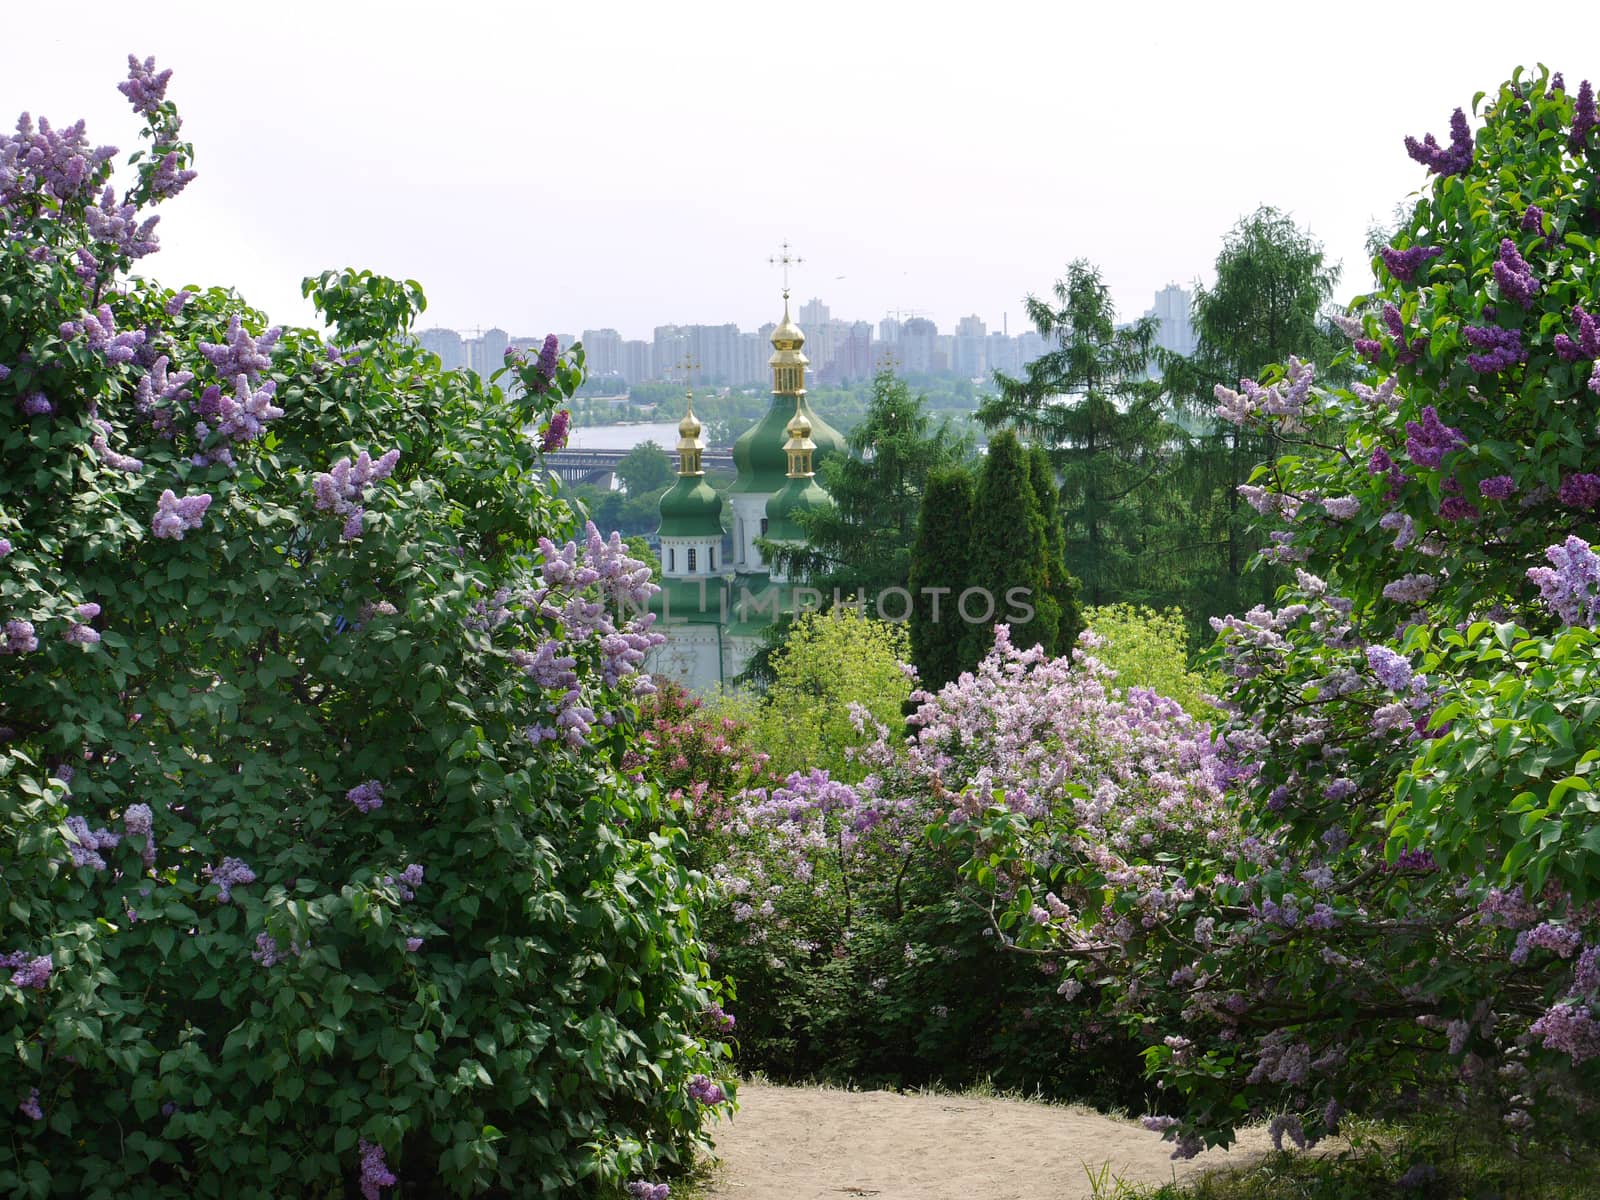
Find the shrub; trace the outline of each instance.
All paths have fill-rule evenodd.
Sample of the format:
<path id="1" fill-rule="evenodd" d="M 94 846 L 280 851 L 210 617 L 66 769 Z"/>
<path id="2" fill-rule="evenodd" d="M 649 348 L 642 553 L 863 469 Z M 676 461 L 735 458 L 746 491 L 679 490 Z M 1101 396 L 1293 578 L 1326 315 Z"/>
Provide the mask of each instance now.
<path id="1" fill-rule="evenodd" d="M 0 1090 L 12 1127 L 0 1147 L 0 1191 L 21 1196 L 377 1195 L 402 1179 L 407 1194 L 582 1194 L 685 1159 L 719 1091 L 706 1080 L 725 1046 L 702 1029 L 710 992 L 690 908 L 698 885 L 656 792 L 625 772 L 649 631 L 630 615 L 649 589 L 646 570 L 593 530 L 560 548 L 574 517 L 540 482 L 538 437 L 581 380 L 581 358 L 511 359 L 504 389 L 441 368 L 404 333 L 423 300 L 418 286 L 354 272 L 328 273 L 305 288 L 337 332 L 272 328 L 227 290 L 173 293 L 127 272 L 156 246 L 149 208 L 187 184 L 190 152 L 154 64 L 133 62 L 126 85 L 150 143 L 123 198 L 113 191 L 110 152 L 26 117 L 0 151 L 0 703 L 0 1048 L 12 1065 Z"/>
<path id="2" fill-rule="evenodd" d="M 1190 669 L 1187 623 L 1179 609 L 1171 608 L 1158 612 L 1146 606 L 1118 604 L 1095 607 L 1085 614 L 1091 638 L 1086 644 L 1092 656 L 1114 673 L 1118 688 L 1142 687 L 1178 702 L 1188 714 L 1200 720 L 1213 720 L 1222 715 L 1214 702 L 1224 689 L 1221 675 Z"/>

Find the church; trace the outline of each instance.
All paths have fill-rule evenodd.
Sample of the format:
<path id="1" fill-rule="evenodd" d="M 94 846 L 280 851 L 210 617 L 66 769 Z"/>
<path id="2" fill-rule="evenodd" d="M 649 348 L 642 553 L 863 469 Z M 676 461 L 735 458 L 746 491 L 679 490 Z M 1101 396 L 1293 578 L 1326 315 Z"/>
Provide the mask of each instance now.
<path id="1" fill-rule="evenodd" d="M 784 289 L 784 317 L 771 336 L 772 403 L 766 415 L 737 439 L 732 452 L 737 476 L 725 496 L 707 483 L 701 463 L 705 445 L 690 395 L 679 428 L 677 479 L 660 500 L 661 590 L 650 603 L 666 641 L 652 651 L 646 669 L 704 695 L 730 688 L 762 644 L 768 628 L 783 616 L 805 608 L 804 579 L 792 579 L 768 563 L 757 542 L 797 543 L 804 539 L 798 517 L 803 511 L 832 503 L 815 475 L 829 457 L 848 453 L 844 436 L 811 411 L 806 399 L 805 336 L 790 316 L 788 288 Z M 724 508 L 731 515 L 732 559 L 724 560 Z"/>

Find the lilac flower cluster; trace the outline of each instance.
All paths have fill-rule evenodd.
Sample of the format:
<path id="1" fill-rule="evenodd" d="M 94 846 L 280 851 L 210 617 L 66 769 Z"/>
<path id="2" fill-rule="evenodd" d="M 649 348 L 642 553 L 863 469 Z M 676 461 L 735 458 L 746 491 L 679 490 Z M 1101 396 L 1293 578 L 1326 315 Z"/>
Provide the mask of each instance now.
<path id="1" fill-rule="evenodd" d="M 87 623 L 97 618 L 101 612 L 101 606 L 95 602 L 77 605 L 74 611 L 75 620 L 69 624 L 63 635 L 63 639 L 69 643 L 88 646 L 101 641 L 99 633 Z"/>
<path id="2" fill-rule="evenodd" d="M 282 335 L 282 327 L 271 327 L 258 339 L 253 338 L 243 327 L 239 315 L 234 315 L 231 319 L 223 343 L 200 342 L 198 349 L 222 379 L 232 381 L 243 373 L 252 384 L 258 380 L 261 372 L 270 367 L 270 354 Z"/>
<path id="3" fill-rule="evenodd" d="M 726 1096 L 722 1087 L 705 1075 L 697 1074 L 691 1080 L 688 1086 L 688 1091 L 691 1097 L 704 1106 L 712 1106 L 724 1103 Z"/>
<path id="4" fill-rule="evenodd" d="M 1525 965 L 1534 949 L 1545 950 L 1562 959 L 1570 958 L 1581 949 L 1583 943 L 1581 933 L 1567 925 L 1546 921 L 1519 933 L 1508 960 L 1516 965 Z"/>
<path id="5" fill-rule="evenodd" d="M 360 1187 L 363 1200 L 380 1200 L 380 1190 L 397 1184 L 398 1180 L 386 1163 L 385 1152 L 381 1145 L 370 1143 L 363 1137 L 358 1144 L 361 1161 Z"/>
<path id="6" fill-rule="evenodd" d="M 1582 511 L 1590 511 L 1600 505 L 1600 474 L 1580 472 L 1565 476 L 1558 486 L 1557 499 L 1564 507 Z"/>
<path id="7" fill-rule="evenodd" d="M 129 71 L 127 80 L 117 87 L 129 100 L 135 111 L 146 116 L 157 116 L 173 71 L 169 68 L 157 74 L 155 70 L 155 60 L 152 56 L 141 63 L 136 56 L 130 54 L 128 59 Z"/>
<path id="8" fill-rule="evenodd" d="M 11 969 L 10 983 L 19 988 L 41 990 L 47 987 L 53 972 L 53 959 L 51 955 L 34 956 L 19 952 L 0 956 L 0 969 Z"/>
<path id="9" fill-rule="evenodd" d="M 32 1120 L 41 1122 L 44 1118 L 44 1114 L 40 1104 L 40 1094 L 37 1087 L 31 1087 L 27 1098 L 18 1105 L 19 1111 Z"/>
<path id="10" fill-rule="evenodd" d="M 1394 342 L 1396 362 L 1402 365 L 1413 364 L 1428 347 L 1428 338 L 1425 333 L 1408 340 L 1404 321 L 1398 307 L 1391 302 L 1385 302 L 1382 311 L 1382 318 Z"/>
<path id="11" fill-rule="evenodd" d="M 113 188 L 108 184 L 103 191 L 98 204 L 86 207 L 84 213 L 87 229 L 93 241 L 113 247 L 118 254 L 129 259 L 140 258 L 159 251 L 159 242 L 153 230 L 160 220 L 159 215 L 152 215 L 139 222 L 139 209 L 132 203 L 118 203 Z"/>
<path id="12" fill-rule="evenodd" d="M 152 520 L 151 526 L 154 537 L 162 539 L 183 540 L 186 532 L 200 528 L 205 513 L 212 501 L 212 496 L 208 493 L 178 498 L 171 489 L 165 489 L 159 500 L 156 513 Z"/>
<path id="13" fill-rule="evenodd" d="M 1574 306 L 1571 313 L 1572 319 L 1578 327 L 1579 335 L 1576 341 L 1564 333 L 1556 334 L 1553 343 L 1557 354 L 1563 361 L 1572 362 L 1583 358 L 1600 360 L 1600 324 L 1580 306 Z"/>
<path id="14" fill-rule="evenodd" d="M 1597 124 L 1597 106 L 1590 82 L 1586 79 L 1581 81 L 1575 104 L 1573 122 L 1569 140 L 1569 148 L 1574 155 L 1581 153 L 1586 149 L 1588 132 Z"/>
<path id="15" fill-rule="evenodd" d="M 1410 690 L 1414 676 L 1409 660 L 1403 655 L 1385 646 L 1376 645 L 1367 647 L 1366 656 L 1369 667 L 1382 685 L 1389 690 L 1398 694 L 1405 694 Z"/>
<path id="16" fill-rule="evenodd" d="M 363 533 L 364 507 L 357 502 L 364 500 L 367 487 L 373 483 L 388 478 L 400 456 L 399 449 L 391 449 L 374 462 L 367 451 L 362 450 L 353 464 L 348 457 L 342 457 L 325 473 L 317 473 L 312 480 L 316 509 L 345 517 L 340 540 L 353 540 Z"/>
<path id="17" fill-rule="evenodd" d="M 0 655 L 30 653 L 38 649 L 38 642 L 33 624 L 24 619 L 12 619 L 5 622 L 4 629 L 4 642 L 0 646 Z"/>
<path id="18" fill-rule="evenodd" d="M 1529 1027 L 1529 1034 L 1540 1039 L 1544 1048 L 1567 1053 L 1575 1066 L 1600 1055 L 1600 1024 L 1595 1021 L 1588 1006 L 1580 1003 L 1565 1003 L 1554 1005 Z"/>
<path id="19" fill-rule="evenodd" d="M 712 1003 L 703 1015 L 707 1026 L 712 1033 L 721 1036 L 732 1034 L 737 1024 L 735 1017 L 725 1011 L 719 1003 Z"/>
<path id="20" fill-rule="evenodd" d="M 257 935 L 255 941 L 256 947 L 251 953 L 251 958 L 265 968 L 271 968 L 284 959 L 275 938 L 268 933 L 264 931 Z"/>
<path id="21" fill-rule="evenodd" d="M 1325 498 L 1321 503 L 1328 515 L 1336 520 L 1349 520 L 1359 515 L 1361 507 L 1360 500 L 1352 496 Z"/>
<path id="22" fill-rule="evenodd" d="M 169 408 L 161 405 L 182 404 L 189 399 L 188 384 L 194 380 L 193 372 L 181 371 L 169 376 L 167 372 L 168 356 L 162 355 L 154 360 L 148 373 L 140 378 L 136 386 L 133 405 L 135 412 L 150 424 L 158 434 L 169 437 L 172 431 L 172 414 Z"/>
<path id="23" fill-rule="evenodd" d="M 1525 309 L 1531 309 L 1534 298 L 1540 290 L 1540 285 L 1534 277 L 1530 266 L 1521 256 L 1514 242 L 1508 238 L 1502 238 L 1499 255 L 1492 268 L 1494 277 L 1502 295 L 1517 302 Z"/>
<path id="24" fill-rule="evenodd" d="M 669 1200 L 670 1194 L 670 1188 L 667 1183 L 653 1184 L 647 1181 L 637 1180 L 629 1182 L 626 1186 L 626 1190 L 631 1200 Z"/>
<path id="25" fill-rule="evenodd" d="M 1517 490 L 1514 479 L 1508 475 L 1500 475 L 1483 479 L 1478 485 L 1480 494 L 1484 499 L 1503 500 L 1509 499 Z"/>
<path id="26" fill-rule="evenodd" d="M 1441 502 L 1439 510 L 1441 518 L 1448 521 L 1471 521 L 1481 518 L 1481 510 L 1463 496 L 1461 486 L 1457 479 L 1451 477 L 1444 480 L 1441 486 L 1444 498 Z"/>
<path id="27" fill-rule="evenodd" d="M 1287 363 L 1285 381 L 1264 388 L 1252 379 L 1241 379 L 1239 392 L 1218 384 L 1214 389 L 1214 396 L 1218 402 L 1215 411 L 1220 418 L 1236 425 L 1243 425 L 1258 415 L 1298 418 L 1303 412 L 1315 377 L 1315 367 L 1292 356 Z"/>
<path id="28" fill-rule="evenodd" d="M 233 888 L 255 882 L 257 877 L 252 869 L 240 859 L 226 856 L 218 869 L 208 865 L 203 870 L 204 877 L 219 887 L 219 902 L 231 904 Z"/>
<path id="29" fill-rule="evenodd" d="M 1473 141 L 1464 111 L 1458 107 L 1453 113 L 1450 124 L 1451 139 L 1449 148 L 1441 147 L 1432 134 L 1426 134 L 1421 143 L 1408 135 L 1404 140 L 1408 154 L 1416 162 L 1441 175 L 1465 174 L 1471 165 L 1473 156 Z"/>
<path id="30" fill-rule="evenodd" d="M 1460 430 L 1442 423 L 1434 406 L 1429 405 L 1422 408 L 1422 422 L 1407 421 L 1405 427 L 1407 435 L 1406 452 L 1409 460 L 1419 467 L 1437 470 L 1446 453 L 1468 444 Z"/>
<path id="31" fill-rule="evenodd" d="M 90 349 L 112 363 L 127 363 L 133 361 L 146 338 L 144 330 L 117 332 L 114 314 L 108 305 L 101 304 L 95 312 L 85 314 L 81 320 L 62 323 L 58 331 L 63 340 L 84 336 Z"/>
<path id="32" fill-rule="evenodd" d="M 378 780 L 368 780 L 346 791 L 346 798 L 360 813 L 367 814 L 383 806 L 383 786 Z"/>
<path id="33" fill-rule="evenodd" d="M 1386 246 L 1379 251 L 1383 261 L 1391 276 L 1404 283 L 1412 283 L 1415 279 L 1416 272 L 1423 263 L 1442 254 L 1443 250 L 1439 247 L 1412 246 L 1404 250 L 1399 250 Z"/>
<path id="34" fill-rule="evenodd" d="M 40 118 L 36 129 L 28 113 L 23 113 L 17 122 L 15 135 L 0 135 L 0 208 L 14 209 L 34 196 L 44 195 L 63 203 L 88 196 L 106 169 L 105 165 L 117 152 L 114 147 L 91 148 L 85 137 L 86 125 L 81 120 L 64 130 L 53 129 L 47 119 Z"/>
<path id="35" fill-rule="evenodd" d="M 570 432 L 571 415 L 569 410 L 563 409 L 553 414 L 541 442 L 541 452 L 548 454 L 561 450 L 566 446 Z"/>
<path id="36" fill-rule="evenodd" d="M 107 864 L 98 851 L 114 849 L 121 842 L 121 836 L 104 829 L 90 831 L 86 818 L 74 815 L 66 820 L 66 827 L 73 836 L 73 840 L 68 842 L 68 847 L 74 866 L 87 868 L 97 871 L 106 869 Z"/>
<path id="37" fill-rule="evenodd" d="M 148 804 L 136 803 L 127 807 L 123 814 L 123 823 L 126 836 L 144 838 L 144 846 L 141 852 L 141 856 L 147 868 L 153 866 L 157 855 L 157 851 L 153 828 L 153 812 Z"/>
<path id="38" fill-rule="evenodd" d="M 114 470 L 135 474 L 142 472 L 144 464 L 140 459 L 112 450 L 107 439 L 112 429 L 107 422 L 96 420 L 96 424 L 100 431 L 93 436 L 91 445 L 96 456 Z"/>
<path id="39" fill-rule="evenodd" d="M 1399 603 L 1418 605 L 1425 604 L 1437 589 L 1438 579 L 1433 575 L 1422 573 L 1406 575 L 1387 584 L 1383 589 L 1384 598 Z"/>
<path id="40" fill-rule="evenodd" d="M 1566 626 L 1595 628 L 1600 623 L 1600 559 L 1583 539 L 1570 535 L 1563 544 L 1549 546 L 1545 553 L 1552 566 L 1529 568 L 1526 574 L 1528 579 L 1539 587 L 1541 600 Z"/>
<path id="41" fill-rule="evenodd" d="M 1489 353 L 1467 355 L 1467 362 L 1471 369 L 1480 373 L 1492 373 L 1508 369 L 1526 360 L 1526 350 L 1522 343 L 1520 331 L 1493 326 L 1467 326 L 1464 331 L 1468 344 Z"/>
<path id="42" fill-rule="evenodd" d="M 413 953 L 419 950 L 423 944 L 424 938 L 414 936 L 406 938 L 405 942 L 406 950 Z"/>
<path id="43" fill-rule="evenodd" d="M 544 340 L 537 363 L 532 388 L 537 394 L 547 392 L 553 383 L 560 352 L 559 341 L 556 335 L 550 333 Z"/>
<path id="44" fill-rule="evenodd" d="M 383 881 L 385 885 L 394 887 L 402 902 L 412 902 L 415 898 L 415 889 L 422 887 L 424 876 L 424 867 L 419 864 L 410 864 L 397 876 L 385 875 Z"/>
<path id="45" fill-rule="evenodd" d="M 203 441 L 209 438 L 213 430 L 208 421 L 216 421 L 215 432 L 227 441 L 235 443 L 250 442 L 261 436 L 266 423 L 284 416 L 284 410 L 273 403 L 277 385 L 276 381 L 268 381 L 253 388 L 248 376 L 242 372 L 234 377 L 234 392 L 231 396 L 215 385 L 206 387 L 196 406 L 197 413 L 207 419 L 196 422 L 195 436 Z M 223 447 L 197 457 L 196 466 L 215 461 L 232 466 L 231 453 Z"/>

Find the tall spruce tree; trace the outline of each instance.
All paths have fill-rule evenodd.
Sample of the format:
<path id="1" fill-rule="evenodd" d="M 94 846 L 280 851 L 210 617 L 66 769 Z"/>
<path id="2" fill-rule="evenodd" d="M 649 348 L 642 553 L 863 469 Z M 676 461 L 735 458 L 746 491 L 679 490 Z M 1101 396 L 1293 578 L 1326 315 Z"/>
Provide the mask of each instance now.
<path id="1" fill-rule="evenodd" d="M 1061 496 L 1067 566 L 1081 581 L 1086 599 L 1096 605 L 1129 598 L 1168 602 L 1173 582 L 1163 561 L 1164 541 L 1176 530 L 1150 527 L 1151 516 L 1164 510 L 1149 505 L 1148 489 L 1168 487 L 1178 434 L 1163 409 L 1161 384 L 1148 378 L 1158 321 L 1149 316 L 1119 329 L 1109 291 L 1097 268 L 1081 258 L 1069 264 L 1067 278 L 1056 282 L 1051 302 L 1029 295 L 1025 309 L 1040 333 L 1054 348 L 1027 365 L 1022 380 L 995 372 L 998 394 L 985 399 L 977 416 L 988 427 L 1012 425 L 1046 447 L 1062 478 Z"/>
<path id="2" fill-rule="evenodd" d="M 1058 488 L 1055 470 L 1044 447 L 1036 443 L 1030 449 L 1030 478 L 1039 507 L 1046 537 L 1044 593 L 1054 610 L 1050 622 L 1055 631 L 1054 642 L 1046 647 L 1053 656 L 1070 653 L 1084 624 L 1078 600 L 1078 584 L 1066 567 L 1064 529 L 1061 521 Z"/>
<path id="3" fill-rule="evenodd" d="M 910 587 L 913 597 L 910 631 L 912 654 L 923 687 L 934 691 L 957 678 L 977 660 L 965 661 L 965 627 L 957 607 L 960 594 L 971 585 L 974 517 L 976 490 L 972 473 L 961 466 L 936 470 L 930 475 L 921 509 L 910 564 Z"/>
<path id="4" fill-rule="evenodd" d="M 830 599 L 836 590 L 842 598 L 860 596 L 868 613 L 877 616 L 877 599 L 887 588 L 907 588 L 919 516 L 931 472 L 960 463 L 972 454 L 971 438 L 955 435 L 946 419 L 935 425 L 926 410 L 925 397 L 912 395 L 905 382 L 886 369 L 874 378 L 871 398 L 864 418 L 852 428 L 848 438 L 853 454 L 828 460 L 819 481 L 834 501 L 832 507 L 803 512 L 799 519 L 806 541 L 796 546 L 772 545 L 772 560 L 795 577 L 803 577 Z M 904 600 L 890 597 L 883 606 L 891 618 L 903 618 Z"/>

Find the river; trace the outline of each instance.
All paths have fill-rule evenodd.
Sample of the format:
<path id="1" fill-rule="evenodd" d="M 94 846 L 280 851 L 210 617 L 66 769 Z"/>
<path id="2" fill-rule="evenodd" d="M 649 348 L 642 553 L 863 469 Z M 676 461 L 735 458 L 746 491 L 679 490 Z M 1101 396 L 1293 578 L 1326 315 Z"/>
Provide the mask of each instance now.
<path id="1" fill-rule="evenodd" d="M 626 450 L 650 440 L 670 455 L 674 453 L 678 439 L 677 422 L 659 422 L 613 425 L 599 425 L 586 427 L 575 421 L 569 436 L 568 447 L 572 449 L 603 450 Z"/>

